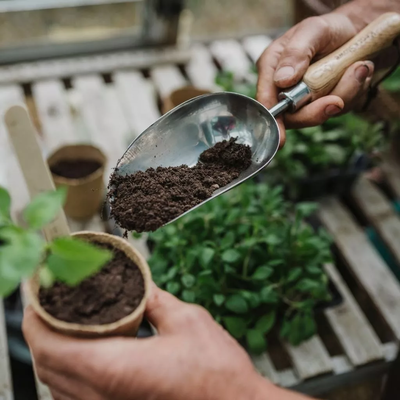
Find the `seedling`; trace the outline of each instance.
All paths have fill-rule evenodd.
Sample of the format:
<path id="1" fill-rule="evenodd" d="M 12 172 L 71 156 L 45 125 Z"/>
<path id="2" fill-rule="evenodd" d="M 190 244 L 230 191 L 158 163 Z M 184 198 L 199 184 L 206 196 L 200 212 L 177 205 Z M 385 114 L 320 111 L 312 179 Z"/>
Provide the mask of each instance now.
<path id="1" fill-rule="evenodd" d="M 32 277 L 39 267 L 41 285 L 48 287 L 52 285 L 54 281 L 59 281 L 71 286 L 75 286 L 96 272 L 112 258 L 112 252 L 98 248 L 88 243 L 73 237 L 59 237 L 47 244 L 38 232 L 56 217 L 65 201 L 66 195 L 66 190 L 62 188 L 40 194 L 23 210 L 23 217 L 26 227 L 18 226 L 12 222 L 10 215 L 11 203 L 11 198 L 7 190 L 0 187 L 0 253 L 0 297 L 4 297 L 14 291 L 21 281 Z"/>

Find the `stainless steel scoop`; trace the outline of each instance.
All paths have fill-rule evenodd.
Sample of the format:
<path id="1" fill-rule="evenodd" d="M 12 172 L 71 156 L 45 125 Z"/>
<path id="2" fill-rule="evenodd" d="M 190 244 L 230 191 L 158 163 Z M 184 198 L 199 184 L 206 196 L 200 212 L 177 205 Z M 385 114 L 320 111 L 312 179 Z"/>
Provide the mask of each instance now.
<path id="1" fill-rule="evenodd" d="M 150 168 L 185 165 L 192 166 L 196 164 L 201 153 L 218 142 L 233 137 L 237 138 L 237 143 L 248 144 L 252 150 L 252 165 L 230 184 L 215 191 L 209 200 L 227 191 L 253 176 L 269 164 L 279 148 L 279 129 L 275 117 L 288 110 L 293 112 L 309 102 L 330 93 L 348 67 L 356 61 L 368 59 L 379 50 L 391 45 L 394 39 L 400 32 L 400 15 L 395 13 L 387 13 L 377 19 L 351 40 L 333 53 L 321 60 L 311 65 L 304 77 L 303 81 L 289 91 L 281 93 L 279 97 L 280 102 L 270 110 L 266 108 L 256 100 L 240 94 L 224 92 L 199 96 L 180 105 L 160 118 L 133 141 L 117 165 L 118 173 L 122 175 L 130 174 Z"/>

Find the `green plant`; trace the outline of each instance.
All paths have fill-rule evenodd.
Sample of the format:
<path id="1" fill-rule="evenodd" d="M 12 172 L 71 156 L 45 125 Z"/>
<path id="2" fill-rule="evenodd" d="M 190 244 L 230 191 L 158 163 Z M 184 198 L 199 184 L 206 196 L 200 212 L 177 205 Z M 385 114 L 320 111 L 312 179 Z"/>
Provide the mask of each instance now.
<path id="1" fill-rule="evenodd" d="M 106 250 L 98 248 L 88 243 L 72 237 L 58 237 L 49 243 L 45 242 L 37 231 L 52 221 L 60 211 L 66 196 L 66 191 L 63 187 L 55 191 L 46 192 L 39 195 L 24 209 L 23 216 L 27 227 L 25 228 L 15 225 L 10 218 L 11 198 L 6 189 L 0 187 L 0 298 L 8 295 L 14 290 L 22 280 L 29 278 L 36 272 L 38 266 L 42 285 L 49 286 L 56 280 L 63 282 L 71 286 L 79 284 L 83 280 L 96 272 L 111 259 L 112 253 Z"/>
<path id="2" fill-rule="evenodd" d="M 248 350 L 257 353 L 266 349 L 266 334 L 274 327 L 280 327 L 280 335 L 295 345 L 313 335 L 316 329 L 313 314 L 314 305 L 329 298 L 328 279 L 322 267 L 324 263 L 331 260 L 329 236 L 321 229 L 317 233 L 305 222 L 304 218 L 316 210 L 314 203 L 304 203 L 293 205 L 283 200 L 280 187 L 272 188 L 264 184 L 249 182 L 209 202 L 173 223 L 149 235 L 152 252 L 149 262 L 155 282 L 163 288 L 187 302 L 197 303 L 203 306 L 236 338 L 247 345 Z"/>
<path id="3" fill-rule="evenodd" d="M 400 90 L 400 68 L 397 68 L 392 75 L 390 75 L 387 79 L 382 82 L 382 87 L 386 90 L 390 92 L 399 92 Z"/>
<path id="4" fill-rule="evenodd" d="M 216 84 L 221 87 L 221 89 L 225 91 L 238 93 L 243 94 L 252 98 L 256 98 L 256 92 L 257 74 L 255 66 L 249 71 L 246 77 L 242 79 L 238 79 L 233 72 L 227 71 L 220 71 L 217 75 L 215 79 Z"/>

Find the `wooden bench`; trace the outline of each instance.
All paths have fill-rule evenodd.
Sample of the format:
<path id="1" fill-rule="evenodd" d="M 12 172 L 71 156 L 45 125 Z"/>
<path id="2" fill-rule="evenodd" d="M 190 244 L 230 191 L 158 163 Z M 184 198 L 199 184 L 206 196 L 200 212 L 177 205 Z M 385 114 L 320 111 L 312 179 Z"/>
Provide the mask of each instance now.
<path id="1" fill-rule="evenodd" d="M 331 232 L 337 249 L 338 262 L 324 267 L 343 300 L 339 305 L 326 309 L 318 318 L 318 334 L 296 348 L 273 337 L 268 352 L 253 358 L 254 364 L 263 375 L 277 384 L 313 395 L 320 395 L 334 388 L 386 373 L 397 354 L 400 331 L 400 287 L 394 271 L 389 268 L 367 235 L 367 228 L 374 230 L 400 267 L 400 218 L 392 206 L 393 199 L 400 199 L 400 167 L 390 158 L 382 165 L 387 185 L 386 192 L 363 177 L 356 183 L 347 200 L 332 197 L 321 200 L 319 214 L 320 223 Z M 45 156 L 62 144 L 79 142 L 93 143 L 101 147 L 108 157 L 108 175 L 130 142 L 160 116 L 159 100 L 181 85 L 192 84 L 211 90 L 217 90 L 213 78 L 217 70 L 216 64 L 243 75 L 271 41 L 267 36 L 245 37 L 242 41 L 220 40 L 207 45 L 199 44 L 193 47 L 193 58 L 185 65 L 185 75 L 175 63 L 152 66 L 146 76 L 137 66 L 129 54 L 118 55 L 117 62 L 107 58 L 107 70 L 97 58 L 85 58 L 34 63 L 29 66 L 0 67 L 0 109 L 2 115 L 8 106 L 28 100 L 29 108 L 36 118 Z M 21 174 L 8 142 L 3 124 L 0 120 L 0 184 L 9 188 L 13 199 L 13 215 L 16 219 L 29 198 Z M 12 400 L 13 396 L 2 305 L 0 303 L 0 400 Z M 86 230 L 103 231 L 113 230 L 107 222 L 97 216 L 87 223 L 70 221 L 72 231 Z M 46 387 L 38 383 L 39 400 L 52 399 Z M 142 243 L 134 242 L 146 256 L 148 252 Z M 32 83 L 22 89 L 22 84 L 29 79 Z M 111 73 L 106 80 L 102 72 Z"/>

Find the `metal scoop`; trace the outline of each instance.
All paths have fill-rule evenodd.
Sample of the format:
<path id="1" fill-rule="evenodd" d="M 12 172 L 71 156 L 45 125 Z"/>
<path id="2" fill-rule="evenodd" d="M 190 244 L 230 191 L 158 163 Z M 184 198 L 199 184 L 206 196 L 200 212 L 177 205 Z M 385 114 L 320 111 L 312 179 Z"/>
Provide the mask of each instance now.
<path id="1" fill-rule="evenodd" d="M 255 175 L 270 163 L 279 148 L 279 129 L 275 117 L 286 111 L 294 112 L 307 103 L 330 93 L 349 66 L 355 62 L 367 59 L 380 50 L 391 45 L 396 36 L 400 34 L 400 15 L 395 13 L 387 13 L 378 18 L 352 39 L 330 55 L 311 65 L 300 83 L 290 90 L 279 95 L 280 102 L 269 110 L 257 101 L 246 96 L 234 93 L 222 92 L 200 96 L 187 101 L 161 117 L 134 140 L 118 163 L 118 173 L 122 175 L 131 174 L 151 168 L 185 165 L 194 166 L 197 162 L 201 153 L 218 142 L 234 137 L 238 143 L 249 145 L 252 150 L 252 165 L 231 183 L 215 191 L 211 197 L 192 209 L 229 190 Z"/>

